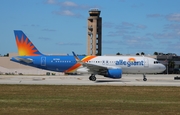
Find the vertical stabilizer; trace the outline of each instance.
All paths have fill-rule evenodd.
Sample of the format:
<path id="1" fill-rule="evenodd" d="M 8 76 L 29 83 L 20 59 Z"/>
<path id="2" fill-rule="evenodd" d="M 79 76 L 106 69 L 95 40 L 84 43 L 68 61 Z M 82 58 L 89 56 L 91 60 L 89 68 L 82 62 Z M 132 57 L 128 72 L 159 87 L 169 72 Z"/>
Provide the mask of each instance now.
<path id="1" fill-rule="evenodd" d="M 19 56 L 35 56 L 42 55 L 38 50 L 29 39 L 21 30 L 14 30 L 15 37 L 16 43 L 18 50 Z"/>

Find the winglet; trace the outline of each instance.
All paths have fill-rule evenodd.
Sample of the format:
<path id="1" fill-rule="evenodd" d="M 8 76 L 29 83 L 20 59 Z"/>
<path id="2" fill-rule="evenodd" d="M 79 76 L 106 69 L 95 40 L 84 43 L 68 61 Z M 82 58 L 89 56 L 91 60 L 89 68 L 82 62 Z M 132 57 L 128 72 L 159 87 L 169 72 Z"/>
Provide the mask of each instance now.
<path id="1" fill-rule="evenodd" d="M 77 62 L 82 64 L 85 63 L 81 61 L 76 54 L 72 51 L 74 57 Z"/>

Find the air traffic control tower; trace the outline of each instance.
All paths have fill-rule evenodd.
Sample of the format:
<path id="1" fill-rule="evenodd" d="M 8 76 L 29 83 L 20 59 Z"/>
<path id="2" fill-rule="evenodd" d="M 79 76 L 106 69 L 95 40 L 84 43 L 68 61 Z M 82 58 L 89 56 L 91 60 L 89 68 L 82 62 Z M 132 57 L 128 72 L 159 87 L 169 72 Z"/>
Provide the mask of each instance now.
<path id="1" fill-rule="evenodd" d="M 90 16 L 88 18 L 88 30 L 87 45 L 87 55 L 101 55 L 102 53 L 102 18 L 100 16 L 100 12 L 102 12 L 97 9 L 91 9 L 90 11 L 89 9 L 89 14 Z"/>

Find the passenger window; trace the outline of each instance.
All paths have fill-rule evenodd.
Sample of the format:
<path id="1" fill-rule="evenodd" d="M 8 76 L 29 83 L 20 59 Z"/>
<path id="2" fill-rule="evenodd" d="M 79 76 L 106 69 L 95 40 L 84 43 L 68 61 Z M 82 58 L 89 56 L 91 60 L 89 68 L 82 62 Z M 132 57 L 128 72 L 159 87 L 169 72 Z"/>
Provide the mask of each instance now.
<path id="1" fill-rule="evenodd" d="M 158 64 L 159 62 L 158 61 L 154 61 L 154 64 Z"/>

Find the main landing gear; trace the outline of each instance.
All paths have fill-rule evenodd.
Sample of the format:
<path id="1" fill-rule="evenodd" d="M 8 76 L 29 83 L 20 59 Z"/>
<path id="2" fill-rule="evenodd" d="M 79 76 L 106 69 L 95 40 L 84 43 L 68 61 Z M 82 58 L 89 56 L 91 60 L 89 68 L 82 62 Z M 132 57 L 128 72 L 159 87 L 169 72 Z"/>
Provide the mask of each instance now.
<path id="1" fill-rule="evenodd" d="M 92 75 L 89 77 L 89 80 L 94 81 L 96 81 L 96 78 L 94 74 L 90 74 Z"/>
<path id="2" fill-rule="evenodd" d="M 143 81 L 147 81 L 147 79 L 145 74 L 143 74 Z"/>

